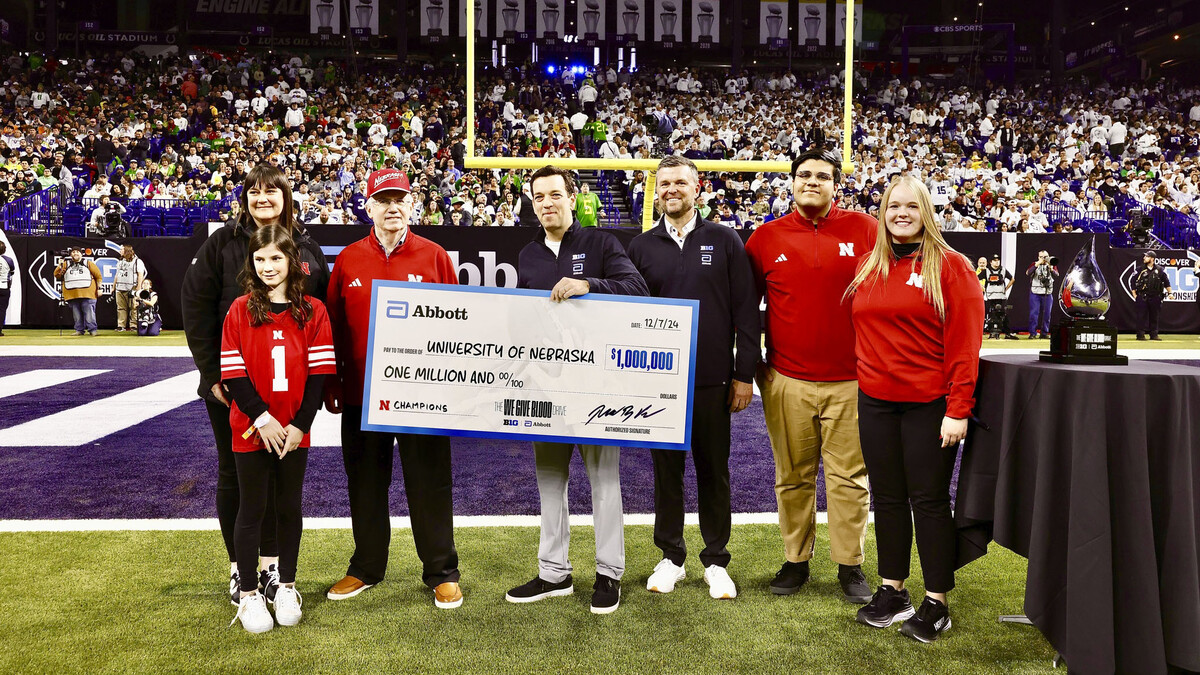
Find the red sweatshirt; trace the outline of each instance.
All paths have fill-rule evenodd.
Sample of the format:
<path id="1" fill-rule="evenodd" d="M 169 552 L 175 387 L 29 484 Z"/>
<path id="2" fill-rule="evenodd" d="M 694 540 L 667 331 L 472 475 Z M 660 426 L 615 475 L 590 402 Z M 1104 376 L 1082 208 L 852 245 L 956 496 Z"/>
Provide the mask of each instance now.
<path id="1" fill-rule="evenodd" d="M 963 255 L 951 252 L 943 264 L 941 280 L 946 319 L 942 321 L 918 284 L 920 270 L 913 253 L 893 263 L 886 281 L 867 280 L 853 298 L 853 319 L 856 335 L 857 370 L 860 390 L 873 398 L 896 402 L 928 402 L 947 395 L 947 416 L 956 419 L 969 418 L 973 405 L 984 319 L 984 301 L 974 268 Z"/>
<path id="2" fill-rule="evenodd" d="M 749 239 L 746 246 L 760 294 L 766 297 L 766 340 L 768 365 L 788 377 L 810 381 L 846 381 L 855 379 L 854 329 L 851 322 L 849 302 L 843 302 L 843 295 L 853 278 L 860 257 L 868 254 L 874 241 L 877 221 L 866 214 L 843 210 L 834 204 L 826 217 L 815 222 L 802 218 L 796 211 L 759 227 Z"/>
<path id="3" fill-rule="evenodd" d="M 372 283 L 373 279 L 450 284 L 458 284 L 457 272 L 450 257 L 441 246 L 409 231 L 406 240 L 389 255 L 385 253 L 372 228 L 369 236 L 348 246 L 337 256 L 330 279 L 326 305 L 333 328 L 333 335 L 338 364 L 338 375 L 342 385 L 342 405 L 360 406 L 362 402 L 369 328 Z"/>

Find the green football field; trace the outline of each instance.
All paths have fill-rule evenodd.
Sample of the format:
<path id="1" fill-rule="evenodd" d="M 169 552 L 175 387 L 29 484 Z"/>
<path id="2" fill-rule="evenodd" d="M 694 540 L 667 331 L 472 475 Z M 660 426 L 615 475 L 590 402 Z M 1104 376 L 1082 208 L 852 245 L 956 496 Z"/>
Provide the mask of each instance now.
<path id="1" fill-rule="evenodd" d="M 998 614 L 1020 614 L 1026 565 L 1023 558 L 994 545 L 989 555 L 960 571 L 950 600 L 954 627 L 937 644 L 921 645 L 889 630 L 876 630 L 852 622 L 856 607 L 841 601 L 835 565 L 828 561 L 826 528 L 821 525 L 812 579 L 797 596 L 773 597 L 766 588 L 782 559 L 779 530 L 773 525 L 741 525 L 734 528 L 730 571 L 741 592 L 735 601 L 710 600 L 695 558 L 688 560 L 688 578 L 669 596 L 645 591 L 644 582 L 659 557 L 649 525 L 626 527 L 627 567 L 620 610 L 598 617 L 587 611 L 594 571 L 591 528 L 574 527 L 572 559 L 577 568 L 575 596 L 512 606 L 503 599 L 506 589 L 530 579 L 536 571 L 536 527 L 461 528 L 456 532 L 466 602 L 457 610 L 437 610 L 421 580 L 409 530 L 395 530 L 388 580 L 354 599 L 328 602 L 322 593 L 343 574 L 351 546 L 349 530 L 315 530 L 304 533 L 298 585 L 305 599 L 302 624 L 254 636 L 229 623 L 235 612 L 225 593 L 227 568 L 218 532 L 0 533 L 0 570 L 10 592 L 0 594 L 0 673 L 361 672 L 538 673 L 569 672 L 622 673 L 1050 673 L 1053 650 L 1033 627 L 997 623 Z M 866 571 L 874 584 L 874 541 L 869 538 Z M 911 593 L 921 598 L 919 567 L 914 557 Z M 688 527 L 688 543 L 699 545 L 699 529 Z"/>

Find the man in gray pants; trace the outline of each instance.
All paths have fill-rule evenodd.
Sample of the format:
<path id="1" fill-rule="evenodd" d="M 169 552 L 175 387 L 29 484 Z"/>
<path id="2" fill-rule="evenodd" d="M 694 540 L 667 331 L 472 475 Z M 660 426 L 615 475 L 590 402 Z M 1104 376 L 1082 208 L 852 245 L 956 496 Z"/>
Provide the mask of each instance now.
<path id="1" fill-rule="evenodd" d="M 609 233 L 592 228 L 583 228 L 575 219 L 575 186 L 570 172 L 549 165 L 535 172 L 531 179 L 532 201 L 542 227 L 519 256 L 518 288 L 551 290 L 550 300 L 558 303 L 590 292 L 648 296 L 646 283 L 625 253 L 620 243 Z M 506 599 L 517 604 L 573 594 L 572 568 L 569 559 L 569 513 L 567 495 L 570 461 L 576 445 L 569 443 L 534 442 L 537 481 L 541 505 L 541 526 L 538 577 L 507 592 Z M 592 613 L 609 614 L 619 607 L 620 583 L 625 567 L 622 500 L 620 490 L 618 446 L 580 445 L 579 449 L 591 484 L 596 547 L 597 574 L 591 604 Z"/>

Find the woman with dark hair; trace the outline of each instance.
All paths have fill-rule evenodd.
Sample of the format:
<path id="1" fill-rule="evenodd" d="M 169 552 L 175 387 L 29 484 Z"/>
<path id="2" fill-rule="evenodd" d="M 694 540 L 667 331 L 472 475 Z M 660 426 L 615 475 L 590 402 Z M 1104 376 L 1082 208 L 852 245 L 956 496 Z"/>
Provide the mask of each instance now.
<path id="1" fill-rule="evenodd" d="M 319 245 L 307 235 L 294 213 L 292 191 L 284 173 L 276 167 L 260 163 L 247 173 L 238 200 L 239 214 L 215 232 L 203 244 L 185 275 L 182 291 L 181 304 L 186 337 L 201 378 L 198 393 L 205 402 L 217 449 L 218 473 L 216 496 L 218 517 L 230 564 L 229 601 L 237 605 L 240 585 L 234 543 L 234 526 L 239 508 L 238 473 L 234 459 L 229 417 L 228 391 L 221 383 L 220 361 L 222 324 L 231 305 L 243 292 L 237 276 L 247 261 L 249 239 L 260 227 L 279 225 L 290 231 L 299 253 L 297 257 L 303 277 L 302 292 L 323 301 L 329 276 L 329 269 Z M 259 580 L 268 599 L 273 600 L 278 583 L 278 546 L 276 540 L 274 505 L 269 500 L 260 543 L 261 569 Z"/>

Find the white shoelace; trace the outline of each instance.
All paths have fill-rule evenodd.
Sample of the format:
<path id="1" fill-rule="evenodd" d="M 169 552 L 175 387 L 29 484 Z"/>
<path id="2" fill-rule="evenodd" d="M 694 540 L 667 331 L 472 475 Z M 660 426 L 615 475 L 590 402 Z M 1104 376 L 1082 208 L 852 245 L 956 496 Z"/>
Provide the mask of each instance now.
<path id="1" fill-rule="evenodd" d="M 250 605 L 263 595 L 258 594 L 247 598 L 243 598 L 239 600 L 238 610 L 233 619 L 229 625 L 231 627 L 240 619 Z"/>
<path id="2" fill-rule="evenodd" d="M 280 605 L 284 605 L 284 610 L 292 608 L 288 605 L 294 600 L 296 608 L 302 607 L 303 599 L 299 591 L 293 587 L 280 586 L 277 592 L 276 599 L 276 611 L 279 612 Z"/>

